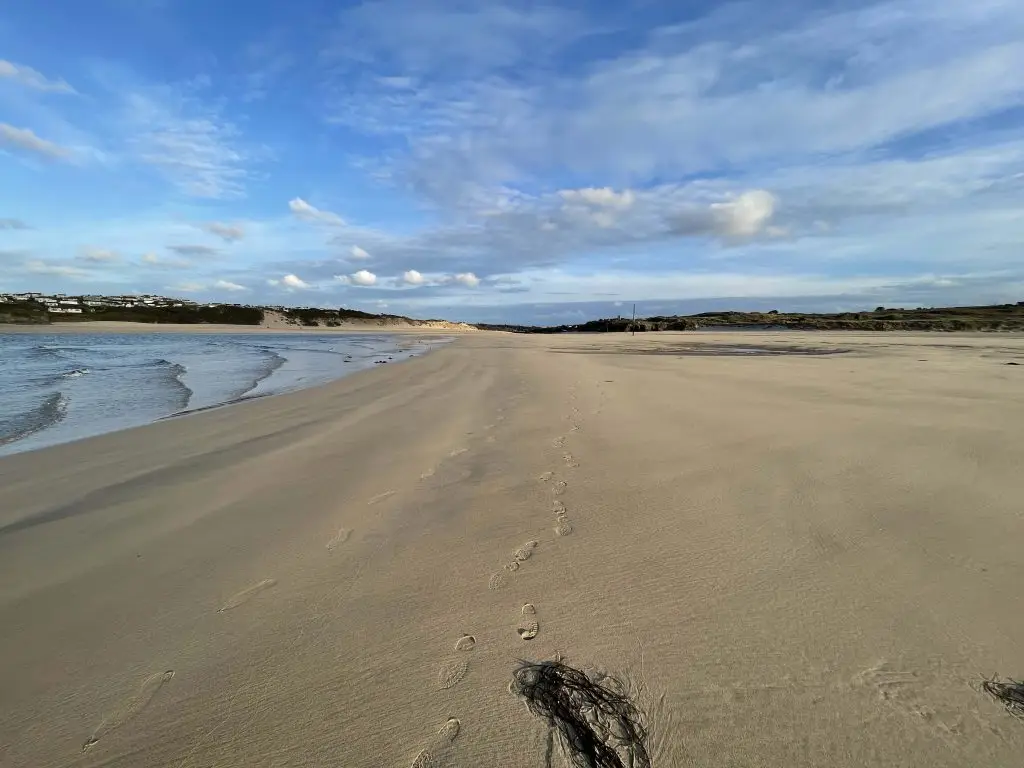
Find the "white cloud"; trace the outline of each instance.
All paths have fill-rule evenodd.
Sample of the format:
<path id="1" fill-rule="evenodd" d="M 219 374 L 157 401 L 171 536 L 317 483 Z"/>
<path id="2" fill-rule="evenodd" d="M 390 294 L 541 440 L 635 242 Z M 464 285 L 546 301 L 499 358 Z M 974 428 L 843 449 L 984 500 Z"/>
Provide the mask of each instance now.
<path id="1" fill-rule="evenodd" d="M 474 273 L 470 272 L 455 274 L 454 279 L 455 281 L 465 286 L 473 288 L 477 287 L 481 281 Z"/>
<path id="2" fill-rule="evenodd" d="M 295 216 L 305 221 L 317 223 L 321 223 L 336 226 L 345 226 L 345 221 L 341 217 L 334 213 L 321 210 L 313 206 L 301 198 L 294 198 L 289 203 L 289 208 Z"/>
<path id="3" fill-rule="evenodd" d="M 218 280 L 214 283 L 214 287 L 224 290 L 234 292 L 247 291 L 248 289 L 246 286 L 236 283 L 224 280 Z"/>
<path id="4" fill-rule="evenodd" d="M 279 281 L 285 286 L 292 289 L 305 290 L 311 289 L 313 286 L 300 278 L 294 274 L 287 274 Z"/>
<path id="5" fill-rule="evenodd" d="M 30 229 L 29 225 L 20 219 L 10 218 L 0 218 L 0 230 L 25 230 Z"/>
<path id="6" fill-rule="evenodd" d="M 424 276 L 416 270 L 409 270 L 404 272 L 403 277 L 403 282 L 410 285 L 422 285 L 425 281 Z"/>
<path id="7" fill-rule="evenodd" d="M 109 249 L 87 248 L 83 252 L 81 258 L 85 261 L 97 264 L 112 263 L 120 261 L 120 257 L 118 253 Z"/>
<path id="8" fill-rule="evenodd" d="M 366 260 L 371 258 L 370 254 L 364 249 L 357 245 L 353 245 L 350 252 L 352 259 L 361 260 Z"/>
<path id="9" fill-rule="evenodd" d="M 44 157 L 48 159 L 66 160 L 71 158 L 72 154 L 70 149 L 39 137 L 31 129 L 15 127 L 5 123 L 0 123 L 0 150 L 5 146 Z"/>
<path id="10" fill-rule="evenodd" d="M 36 70 L 26 65 L 20 65 L 0 58 L 0 79 L 9 79 L 23 86 L 40 91 L 67 94 L 73 94 L 77 92 L 64 79 L 52 80 Z"/>
<path id="11" fill-rule="evenodd" d="M 210 222 L 202 225 L 202 229 L 221 238 L 227 242 L 233 242 L 243 239 L 245 235 L 244 229 L 239 225 L 234 225 L 218 222 Z"/>
<path id="12" fill-rule="evenodd" d="M 352 284 L 360 286 L 371 286 L 377 283 L 377 279 L 376 275 L 364 269 L 356 272 L 350 276 Z"/>
<path id="13" fill-rule="evenodd" d="M 731 201 L 711 204 L 711 209 L 716 231 L 724 235 L 734 237 L 748 237 L 758 234 L 772 217 L 776 203 L 775 196 L 764 190 L 752 190 L 741 194 Z"/>
<path id="14" fill-rule="evenodd" d="M 141 259 L 142 263 L 150 265 L 159 265 L 161 262 L 160 258 L 157 254 L 153 253 L 145 253 Z"/>
<path id="15" fill-rule="evenodd" d="M 87 271 L 71 266 L 53 263 L 40 260 L 31 260 L 24 263 L 24 267 L 27 272 L 34 274 L 70 278 L 82 278 L 90 275 Z"/>

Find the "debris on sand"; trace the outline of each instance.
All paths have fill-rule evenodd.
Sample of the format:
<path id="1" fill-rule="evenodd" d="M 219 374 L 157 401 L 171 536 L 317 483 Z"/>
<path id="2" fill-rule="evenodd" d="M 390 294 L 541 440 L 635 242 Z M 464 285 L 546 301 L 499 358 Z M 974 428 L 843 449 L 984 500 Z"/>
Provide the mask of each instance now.
<path id="1" fill-rule="evenodd" d="M 1017 681 L 1010 679 L 1006 681 L 999 681 L 994 678 L 981 683 L 983 690 L 1002 703 L 1010 714 L 1024 721 L 1024 682 Z"/>
<path id="2" fill-rule="evenodd" d="M 646 745 L 647 735 L 643 715 L 623 692 L 627 687 L 611 676 L 591 676 L 560 661 L 546 661 L 538 663 L 522 662 L 514 673 L 509 691 L 523 698 L 530 712 L 544 719 L 558 736 L 566 756 L 575 768 L 651 768 L 651 761 Z"/>

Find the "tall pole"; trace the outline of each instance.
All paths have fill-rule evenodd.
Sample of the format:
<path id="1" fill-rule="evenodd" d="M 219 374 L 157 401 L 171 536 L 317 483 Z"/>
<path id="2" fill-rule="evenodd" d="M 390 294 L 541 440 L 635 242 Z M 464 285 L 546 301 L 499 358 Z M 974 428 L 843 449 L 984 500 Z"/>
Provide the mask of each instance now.
<path id="1" fill-rule="evenodd" d="M 634 302 L 633 307 L 631 327 L 632 335 L 635 336 L 635 325 L 636 309 L 636 305 Z"/>

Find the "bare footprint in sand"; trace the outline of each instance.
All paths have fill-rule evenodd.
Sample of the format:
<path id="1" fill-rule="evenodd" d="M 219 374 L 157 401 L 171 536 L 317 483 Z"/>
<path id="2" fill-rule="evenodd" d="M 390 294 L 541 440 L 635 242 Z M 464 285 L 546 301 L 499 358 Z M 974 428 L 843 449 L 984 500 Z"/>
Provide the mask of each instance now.
<path id="1" fill-rule="evenodd" d="M 580 467 L 578 463 L 570 453 L 565 453 L 563 456 L 563 460 L 567 466 L 571 468 L 575 468 Z"/>
<path id="2" fill-rule="evenodd" d="M 566 437 L 564 436 L 559 436 L 552 440 L 552 447 L 563 447 L 565 443 Z"/>
<path id="3" fill-rule="evenodd" d="M 469 448 L 461 448 L 455 449 L 449 453 L 449 457 L 453 458 L 467 452 Z"/>
<path id="4" fill-rule="evenodd" d="M 376 495 L 369 499 L 367 503 L 369 505 L 373 505 L 378 503 L 392 496 L 397 492 L 394 491 L 387 491 Z"/>
<path id="5" fill-rule="evenodd" d="M 173 669 L 152 675 L 143 682 L 139 690 L 122 708 L 106 717 L 83 744 L 83 752 L 95 745 L 100 739 L 123 725 L 138 715 L 151 701 L 164 684 L 173 679 L 174 673 Z"/>
<path id="6" fill-rule="evenodd" d="M 536 619 L 536 608 L 531 604 L 526 602 L 521 609 L 522 619 L 517 629 L 519 636 L 524 640 L 531 640 L 537 637 L 539 630 L 539 625 Z"/>
<path id="7" fill-rule="evenodd" d="M 499 571 L 492 574 L 488 583 L 488 588 L 492 590 L 502 589 L 507 582 L 506 574 L 501 571 Z"/>
<path id="8" fill-rule="evenodd" d="M 425 472 L 420 474 L 420 479 L 423 480 L 429 479 L 429 478 L 434 476 L 436 469 L 432 468 Z"/>
<path id="9" fill-rule="evenodd" d="M 277 583 L 276 579 L 266 579 L 245 589 L 231 597 L 217 612 L 225 612 L 235 608 L 241 605 L 249 600 L 259 593 L 275 586 Z"/>
<path id="10" fill-rule="evenodd" d="M 475 647 L 476 643 L 475 637 L 471 635 L 463 635 L 455 644 L 454 649 L 457 651 L 467 651 L 471 650 Z"/>
<path id="11" fill-rule="evenodd" d="M 552 488 L 552 492 L 555 496 L 562 495 L 566 490 L 568 484 L 564 481 L 560 480 L 555 483 Z"/>
<path id="12" fill-rule="evenodd" d="M 436 768 L 440 765 L 438 761 L 455 740 L 459 733 L 461 725 L 459 719 L 451 718 L 440 729 L 430 745 L 422 750 L 413 761 L 411 768 Z"/>
<path id="13" fill-rule="evenodd" d="M 555 527 L 553 529 L 556 535 L 560 537 L 564 537 L 570 535 L 573 530 L 572 525 L 563 517 L 559 517 Z"/>
<path id="14" fill-rule="evenodd" d="M 554 474 L 552 471 L 548 471 L 541 474 L 538 478 L 541 482 L 545 482 L 550 481 Z"/>

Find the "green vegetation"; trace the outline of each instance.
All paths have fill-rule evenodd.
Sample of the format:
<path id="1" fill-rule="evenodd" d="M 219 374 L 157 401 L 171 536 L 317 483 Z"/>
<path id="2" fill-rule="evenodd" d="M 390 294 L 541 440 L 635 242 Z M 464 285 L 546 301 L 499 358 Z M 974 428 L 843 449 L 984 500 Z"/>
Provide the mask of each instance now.
<path id="1" fill-rule="evenodd" d="M 827 314 L 805 313 L 789 313 L 773 310 L 766 312 L 739 312 L 731 311 L 709 312 L 686 316 L 658 316 L 638 319 L 634 322 L 627 318 L 613 318 L 590 321 L 582 324 L 547 327 L 483 325 L 479 328 L 530 333 L 595 332 L 615 332 L 713 329 L 720 328 L 874 331 L 1024 331 L 1024 301 L 1013 304 L 971 307 L 901 309 L 879 307 L 873 311 Z"/>
<path id="2" fill-rule="evenodd" d="M 48 314 L 41 304 L 33 302 L 0 303 L 0 324 L 49 324 Z"/>
<path id="3" fill-rule="evenodd" d="M 413 322 L 407 318 L 395 315 L 378 315 L 344 308 L 334 309 L 312 308 L 288 308 L 281 310 L 282 317 L 291 324 L 309 327 L 316 327 L 323 325 L 330 327 L 339 327 L 347 320 L 375 320 L 388 319 Z"/>
<path id="4" fill-rule="evenodd" d="M 133 307 L 103 307 L 87 308 L 80 314 L 68 314 L 52 315 L 50 319 L 65 322 L 114 321 L 160 324 L 168 323 L 191 324 L 213 324 L 258 325 L 263 322 L 263 312 L 262 308 L 231 305 L 219 305 L 211 306 L 187 304 L 179 307 L 164 306 L 156 307 L 137 306 Z"/>

